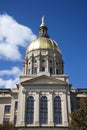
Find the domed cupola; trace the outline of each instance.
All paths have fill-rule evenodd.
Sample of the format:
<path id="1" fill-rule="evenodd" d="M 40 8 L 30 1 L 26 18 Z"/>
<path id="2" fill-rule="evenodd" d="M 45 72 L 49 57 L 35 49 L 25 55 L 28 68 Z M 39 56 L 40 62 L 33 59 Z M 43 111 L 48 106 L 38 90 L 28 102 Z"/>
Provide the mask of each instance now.
<path id="1" fill-rule="evenodd" d="M 47 27 L 45 24 L 45 20 L 43 15 L 42 20 L 42 22 L 39 28 L 39 36 L 50 38 L 49 37 L 47 33 L 48 28 Z"/>
<path id="2" fill-rule="evenodd" d="M 63 66 L 64 62 L 63 62 L 61 53 L 60 48 L 59 48 L 57 43 L 53 40 L 51 39 L 47 33 L 48 28 L 47 27 L 45 24 L 45 20 L 43 16 L 42 18 L 42 22 L 39 28 L 39 36 L 29 44 L 26 50 L 26 53 L 25 58 L 23 64 L 24 62 L 24 68 L 23 66 L 24 71 L 23 74 L 26 75 L 48 74 L 55 75 L 62 75 L 63 73 Z"/>

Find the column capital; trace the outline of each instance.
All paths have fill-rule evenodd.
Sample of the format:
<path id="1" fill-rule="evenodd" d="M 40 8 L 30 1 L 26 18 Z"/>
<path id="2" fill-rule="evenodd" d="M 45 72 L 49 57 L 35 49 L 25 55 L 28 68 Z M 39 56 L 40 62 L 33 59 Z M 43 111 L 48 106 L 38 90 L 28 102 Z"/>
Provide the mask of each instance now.
<path id="1" fill-rule="evenodd" d="M 26 89 L 24 89 L 22 90 L 23 94 L 26 94 Z"/>
<path id="2" fill-rule="evenodd" d="M 48 92 L 51 94 L 53 94 L 53 91 Z"/>

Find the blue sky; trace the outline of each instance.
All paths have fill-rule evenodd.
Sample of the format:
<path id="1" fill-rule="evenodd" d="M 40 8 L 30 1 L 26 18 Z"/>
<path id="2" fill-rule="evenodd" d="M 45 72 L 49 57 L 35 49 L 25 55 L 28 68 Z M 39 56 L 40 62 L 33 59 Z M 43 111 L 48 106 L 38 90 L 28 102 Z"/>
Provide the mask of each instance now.
<path id="1" fill-rule="evenodd" d="M 41 23 L 41 18 L 44 14 L 46 24 L 48 27 L 48 32 L 49 36 L 57 42 L 62 52 L 63 59 L 65 64 L 64 63 L 65 74 L 69 76 L 70 82 L 74 88 L 87 88 L 87 0 L 35 0 L 0 0 L 0 88 L 13 88 L 18 81 L 18 78 L 21 73 L 22 69 L 22 62 L 24 58 L 26 50 L 27 45 L 38 35 L 38 30 L 39 26 Z"/>

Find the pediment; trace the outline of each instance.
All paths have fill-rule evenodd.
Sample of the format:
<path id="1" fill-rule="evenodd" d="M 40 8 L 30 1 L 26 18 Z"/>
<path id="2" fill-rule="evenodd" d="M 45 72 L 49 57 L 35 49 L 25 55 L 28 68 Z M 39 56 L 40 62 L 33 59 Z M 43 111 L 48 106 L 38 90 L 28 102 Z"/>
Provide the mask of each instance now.
<path id="1" fill-rule="evenodd" d="M 59 79 L 54 78 L 56 77 L 51 77 L 44 75 L 40 76 L 38 76 L 34 78 L 21 82 L 21 84 L 58 84 L 61 85 L 59 84 L 63 85 L 67 84 L 67 83 Z"/>

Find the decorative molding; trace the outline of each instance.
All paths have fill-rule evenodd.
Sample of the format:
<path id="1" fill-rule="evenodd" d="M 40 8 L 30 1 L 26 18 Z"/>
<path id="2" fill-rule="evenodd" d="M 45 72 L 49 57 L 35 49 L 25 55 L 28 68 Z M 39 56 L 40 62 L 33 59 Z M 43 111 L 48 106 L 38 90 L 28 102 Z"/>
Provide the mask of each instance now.
<path id="1" fill-rule="evenodd" d="M 22 90 L 23 94 L 26 94 L 26 89 L 24 89 Z"/>

